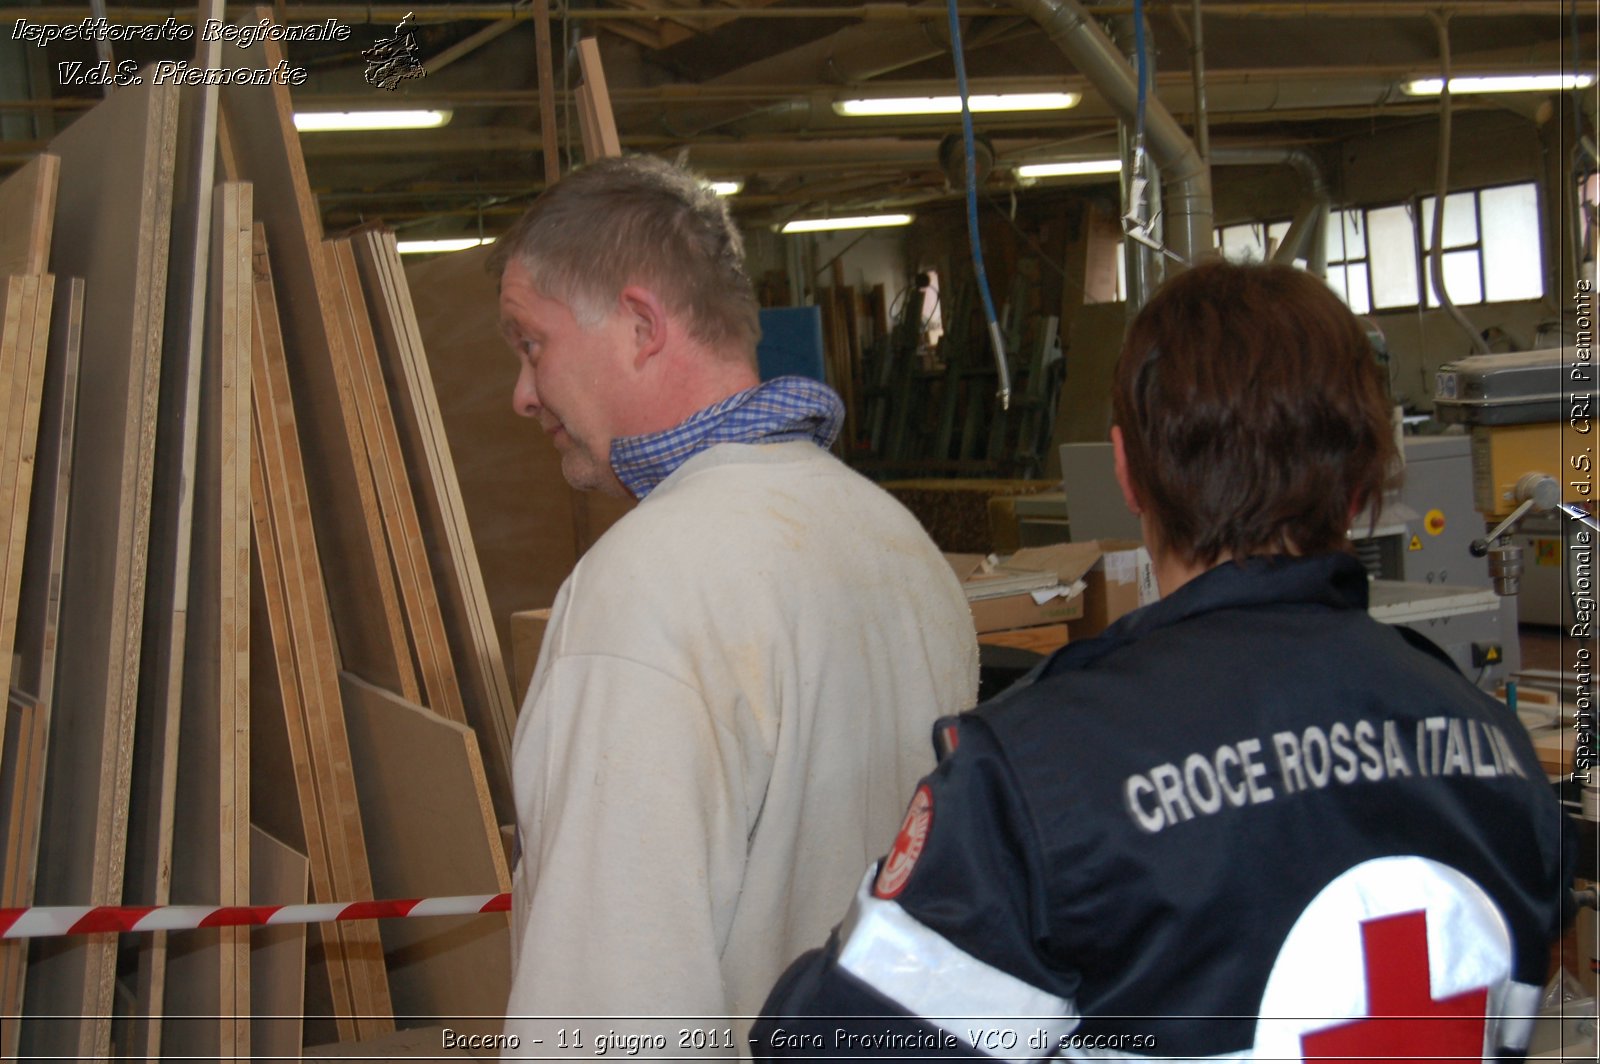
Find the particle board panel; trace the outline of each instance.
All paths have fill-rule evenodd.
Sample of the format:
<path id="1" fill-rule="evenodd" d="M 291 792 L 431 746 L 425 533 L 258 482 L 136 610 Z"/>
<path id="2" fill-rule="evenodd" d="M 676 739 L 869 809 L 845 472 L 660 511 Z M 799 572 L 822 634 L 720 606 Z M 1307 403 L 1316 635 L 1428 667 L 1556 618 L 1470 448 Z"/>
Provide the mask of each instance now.
<path id="1" fill-rule="evenodd" d="M 258 493 L 252 472 L 252 525 L 268 599 L 277 595 L 272 582 L 283 589 L 285 642 L 274 632 L 279 654 L 293 653 L 293 669 L 282 692 L 286 707 L 301 714 L 289 727 L 302 729 L 315 792 L 309 797 L 321 825 L 323 848 L 309 851 L 318 901 L 346 901 L 374 897 L 338 684 L 340 649 L 335 643 L 323 567 L 311 519 L 311 502 L 288 376 L 265 229 L 258 224 L 254 236 L 256 332 L 251 391 L 262 488 Z M 377 929 L 367 922 L 341 923 L 325 932 L 331 980 L 337 982 L 333 1004 L 340 1021 L 341 1037 L 367 1037 L 392 1028 L 392 1010 Z M 339 986 L 346 988 L 348 999 L 340 998 Z"/>
<path id="2" fill-rule="evenodd" d="M 343 665 L 372 681 L 415 697 L 418 693 L 370 470 L 362 458 L 362 437 L 347 371 L 349 330 L 340 310 L 343 298 L 333 260 L 324 247 L 318 212 L 307 178 L 287 86 L 223 86 L 223 124 L 236 172 L 227 176 L 255 182 L 255 208 L 272 248 L 272 269 L 299 426 L 307 456 L 318 547 L 328 564 L 327 590 Z M 265 41 L 246 49 L 226 44 L 221 62 L 227 68 L 271 68 L 282 56 L 277 42 Z"/>
<path id="3" fill-rule="evenodd" d="M 172 241 L 164 315 L 161 381 L 149 553 L 134 749 L 135 764 L 130 797 L 125 898 L 132 902 L 160 905 L 171 901 L 174 817 L 182 731 L 181 704 L 187 644 L 192 630 L 203 645 L 211 633 L 189 623 L 189 595 L 199 433 L 202 353 L 206 323 L 219 97 L 215 86 L 185 86 L 180 93 Z M 134 1052 L 153 1058 L 161 1056 L 168 934 L 158 932 L 133 939 L 126 948 L 138 954 L 139 971 L 134 983 L 135 1004 L 127 1039 Z M 196 48 L 196 66 L 215 68 L 219 43 L 201 41 Z M 198 17 L 221 18 L 222 0 L 206 0 Z"/>
<path id="4" fill-rule="evenodd" d="M 32 696 L 34 709 L 27 713 L 36 750 L 31 754 L 26 774 L 19 774 L 12 789 L 2 791 L 12 804 L 7 815 L 6 880 L 4 905 L 26 905 L 33 901 L 49 733 L 49 711 L 54 689 L 56 648 L 74 429 L 84 292 L 83 281 L 67 277 L 56 288 L 34 472 L 19 595 L 15 645 L 17 666 L 13 687 Z M 0 947 L 0 1015 L 18 1016 L 22 1013 L 29 944 L 18 940 Z M 0 1034 L 0 1058 L 15 1057 L 19 1048 L 20 1023 L 7 1023 Z"/>
<path id="5" fill-rule="evenodd" d="M 64 569 L 59 638 L 73 653 L 59 668 L 53 705 L 36 899 L 45 904 L 113 904 L 121 901 L 152 483 L 164 296 L 167 277 L 178 88 L 144 83 L 123 88 L 79 118 L 50 145 L 62 161 L 49 265 L 55 274 L 82 277 L 86 285 L 78 413 L 79 437 L 74 452 L 66 556 L 80 561 Z M 28 983 L 28 1013 L 83 1016 L 82 1023 L 42 1028 L 38 1041 L 23 1046 L 24 1053 L 95 1056 L 108 1051 L 115 970 L 115 935 L 106 934 L 53 942 L 38 951 Z"/>
<path id="6" fill-rule="evenodd" d="M 500 332 L 496 279 L 485 270 L 489 247 L 438 256 L 405 268 L 428 374 L 432 383 L 489 601 L 503 661 L 511 658 L 510 614 L 519 610 L 549 606 L 591 538 L 577 536 L 578 512 L 584 510 L 594 538 L 631 508 L 631 502 L 573 492 L 561 473 L 559 454 L 533 421 L 517 416 L 510 404 L 517 366 Z"/>
<path id="7" fill-rule="evenodd" d="M 428 897 L 494 893 L 509 890 L 509 877 L 473 731 L 344 672 L 341 677 L 352 751 L 357 760 L 363 817 L 368 827 L 374 886 L 380 897 Z M 470 1017 L 494 1010 L 509 992 L 509 923 L 506 913 L 474 916 L 385 921 L 382 933 L 397 1013 L 402 1016 Z"/>
<path id="8" fill-rule="evenodd" d="M 413 305 L 392 232 L 371 230 L 356 235 L 354 246 L 382 360 L 381 373 L 391 398 L 401 445 L 419 505 L 422 527 L 443 610 L 450 653 L 458 663 L 467 722 L 477 731 L 492 796 L 502 821 L 514 820 L 510 781 L 510 748 L 516 708 L 454 462 L 425 355 Z"/>
<path id="9" fill-rule="evenodd" d="M 5 222 L 0 228 L 0 275 L 37 275 L 47 272 L 59 178 L 60 160 L 56 154 L 42 153 L 0 182 L 0 218 Z"/>
<path id="10" fill-rule="evenodd" d="M 383 519 L 383 523 L 425 699 L 418 700 L 447 719 L 466 723 L 460 687 L 446 637 L 440 601 L 422 531 L 415 498 L 377 354 L 376 341 L 350 239 L 341 238 L 325 245 L 335 261 L 353 341 L 344 351 L 350 359 L 346 367 Z"/>
<path id="11" fill-rule="evenodd" d="M 250 1029 L 249 1048 L 257 1059 L 298 1060 L 303 1046 L 301 1013 L 306 973 L 307 930 L 304 924 L 255 928 L 250 937 Z M 306 856 L 253 825 L 250 832 L 250 905 L 303 904 L 307 898 L 309 870 Z"/>
<path id="12" fill-rule="evenodd" d="M 250 419 L 250 366 L 253 331 L 252 288 L 251 185 L 227 182 L 217 187 L 211 229 L 209 303 L 196 409 L 198 445 L 193 480 L 193 520 L 186 602 L 191 633 L 183 658 L 177 784 L 170 831 L 183 844 L 169 848 L 173 903 L 241 905 L 249 900 L 249 497 Z M 249 1057 L 249 934 L 244 928 L 221 928 L 174 935 L 168 945 L 165 998 L 171 1014 L 209 1017 L 177 1024 L 163 1040 L 167 1051 L 177 1056 Z"/>

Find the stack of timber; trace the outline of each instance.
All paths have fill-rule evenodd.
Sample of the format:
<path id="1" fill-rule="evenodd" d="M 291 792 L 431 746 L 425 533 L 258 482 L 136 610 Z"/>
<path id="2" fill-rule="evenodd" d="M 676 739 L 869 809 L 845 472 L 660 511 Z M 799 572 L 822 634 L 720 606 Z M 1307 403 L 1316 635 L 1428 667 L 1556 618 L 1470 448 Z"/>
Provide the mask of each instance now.
<path id="1" fill-rule="evenodd" d="M 81 322 L 81 282 L 64 279 L 58 304 L 54 276 L 47 272 L 59 177 L 59 157 L 40 155 L 0 185 L 0 217 L 8 220 L 0 235 L 0 436 L 0 550 L 0 660 L 15 661 L 0 736 L 0 822 L 6 844 L 0 851 L 0 906 L 25 906 L 33 894 L 43 797 L 42 780 L 47 749 L 57 614 L 47 577 L 52 564 L 59 580 L 65 500 L 57 474 L 63 442 L 70 451 L 73 386 L 65 378 L 76 371 L 76 328 Z M 27 943 L 0 943 L 0 1016 L 22 1011 Z M 15 1024 L 0 1024 L 0 1057 L 14 1057 L 19 1049 Z M 22 554 L 30 543 L 37 547 L 26 559 Z"/>
<path id="2" fill-rule="evenodd" d="M 121 86 L 0 185 L 0 647 L 12 664 L 0 743 L 0 905 L 286 904 L 501 892 L 510 888 L 499 823 L 510 819 L 509 748 L 515 705 L 416 317 L 391 234 L 373 230 L 330 241 L 321 230 L 283 86 L 176 86 Z M 307 1045 L 363 1040 L 448 1017 L 457 1031 L 491 1033 L 509 988 L 508 918 L 495 914 L 466 918 L 77 936 L 0 943 L 0 1058 L 292 1059 Z M 271 41 L 242 51 L 212 43 L 196 60 L 207 67 L 271 67 L 282 56 Z"/>

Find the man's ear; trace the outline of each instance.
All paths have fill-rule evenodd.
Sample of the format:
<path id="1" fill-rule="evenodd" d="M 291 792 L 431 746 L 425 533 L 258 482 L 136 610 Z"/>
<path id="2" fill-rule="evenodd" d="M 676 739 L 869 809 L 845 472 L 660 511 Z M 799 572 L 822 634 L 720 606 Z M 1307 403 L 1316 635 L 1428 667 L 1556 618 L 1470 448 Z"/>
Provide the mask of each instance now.
<path id="1" fill-rule="evenodd" d="M 1137 517 L 1144 512 L 1128 470 L 1124 439 L 1120 426 L 1112 426 L 1110 431 L 1113 448 L 1115 475 L 1128 510 Z"/>
<path id="2" fill-rule="evenodd" d="M 668 334 L 668 317 L 665 306 L 654 290 L 641 285 L 630 285 L 623 288 L 619 296 L 619 303 L 632 330 L 635 347 L 634 356 L 634 368 L 641 368 L 665 347 Z"/>

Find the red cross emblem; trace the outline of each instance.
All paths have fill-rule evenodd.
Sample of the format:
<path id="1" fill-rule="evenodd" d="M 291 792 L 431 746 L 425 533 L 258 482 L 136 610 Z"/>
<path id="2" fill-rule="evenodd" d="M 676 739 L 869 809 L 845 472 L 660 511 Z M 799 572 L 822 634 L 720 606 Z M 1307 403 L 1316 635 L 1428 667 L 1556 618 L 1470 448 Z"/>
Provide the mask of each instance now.
<path id="1" fill-rule="evenodd" d="M 884 861 L 874 887 L 874 894 L 881 899 L 893 899 L 904 889 L 917 860 L 925 845 L 931 822 L 933 800 L 928 784 L 921 784 L 915 793 L 893 847 Z"/>
<path id="2" fill-rule="evenodd" d="M 1431 997 L 1426 912 L 1418 910 L 1365 921 L 1361 925 L 1367 994 L 1368 1016 L 1301 1036 L 1303 1058 L 1367 1064 L 1418 1057 L 1436 1061 L 1482 1061 L 1488 988 L 1473 989 L 1438 1001 Z"/>

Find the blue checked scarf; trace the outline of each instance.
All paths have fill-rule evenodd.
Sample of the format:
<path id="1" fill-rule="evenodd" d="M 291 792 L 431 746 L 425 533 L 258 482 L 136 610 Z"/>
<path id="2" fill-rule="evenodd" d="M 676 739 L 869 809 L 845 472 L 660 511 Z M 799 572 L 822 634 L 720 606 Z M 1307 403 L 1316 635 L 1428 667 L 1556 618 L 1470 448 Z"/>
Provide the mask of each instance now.
<path id="1" fill-rule="evenodd" d="M 763 444 L 810 439 L 823 448 L 830 447 L 840 431 L 845 410 L 839 396 L 828 386 L 806 377 L 784 376 L 740 392 L 695 413 L 674 428 L 655 433 L 613 439 L 610 452 L 611 465 L 619 480 L 639 500 L 690 458 L 715 445 L 725 443 Z"/>

